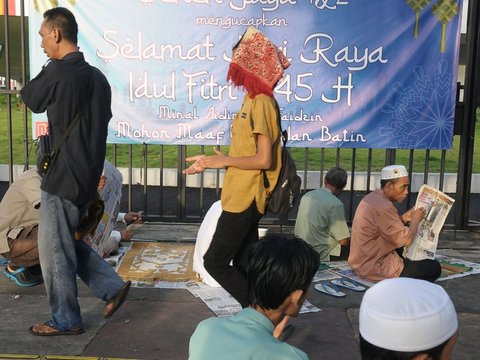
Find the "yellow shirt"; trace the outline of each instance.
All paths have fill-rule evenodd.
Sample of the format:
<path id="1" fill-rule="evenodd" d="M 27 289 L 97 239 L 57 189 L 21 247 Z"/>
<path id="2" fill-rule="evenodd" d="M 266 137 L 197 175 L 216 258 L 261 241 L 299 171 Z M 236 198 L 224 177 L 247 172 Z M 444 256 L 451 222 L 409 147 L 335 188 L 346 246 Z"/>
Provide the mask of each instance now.
<path id="1" fill-rule="evenodd" d="M 271 166 L 266 172 L 270 185 L 270 191 L 276 185 L 281 165 L 280 131 L 278 125 L 278 114 L 275 99 L 261 93 L 252 100 L 247 94 L 241 108 L 233 122 L 232 129 L 232 138 L 229 155 L 233 157 L 243 157 L 254 156 L 257 151 L 257 145 L 255 141 L 255 134 L 261 134 L 270 138 L 272 143 L 272 161 Z M 255 200 L 258 211 L 264 215 L 266 207 L 266 192 L 262 170 L 245 170 L 233 167 L 228 167 L 224 179 L 221 199 L 222 209 L 229 212 L 238 213 L 246 210 Z"/>

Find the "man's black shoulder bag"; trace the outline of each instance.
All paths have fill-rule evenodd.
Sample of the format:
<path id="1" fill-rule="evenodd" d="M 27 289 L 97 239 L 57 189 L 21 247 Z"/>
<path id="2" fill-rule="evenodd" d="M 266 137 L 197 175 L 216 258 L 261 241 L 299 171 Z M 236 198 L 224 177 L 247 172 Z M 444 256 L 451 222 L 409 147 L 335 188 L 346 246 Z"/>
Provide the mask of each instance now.
<path id="1" fill-rule="evenodd" d="M 60 148 L 63 144 L 75 125 L 79 121 L 80 117 L 80 112 L 78 112 L 73 120 L 69 126 L 60 139 L 57 147 L 51 147 L 50 138 L 48 134 L 38 136 L 37 140 L 36 151 L 36 157 L 37 171 L 41 174 L 45 174 L 53 162 Z"/>

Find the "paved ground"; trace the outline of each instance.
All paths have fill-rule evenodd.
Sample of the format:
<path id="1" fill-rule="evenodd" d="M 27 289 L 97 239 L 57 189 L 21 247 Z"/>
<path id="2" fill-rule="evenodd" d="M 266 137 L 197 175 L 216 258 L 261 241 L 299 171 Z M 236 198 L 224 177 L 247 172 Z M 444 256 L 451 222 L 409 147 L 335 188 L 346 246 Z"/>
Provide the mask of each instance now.
<path id="1" fill-rule="evenodd" d="M 176 289 L 149 289 L 133 288 L 122 308 L 110 319 L 104 320 L 101 314 L 104 304 L 93 297 L 83 283 L 79 283 L 79 296 L 86 331 L 83 335 L 46 338 L 34 337 L 27 332 L 31 324 L 50 318 L 43 285 L 32 288 L 21 288 L 8 281 L 3 274 L 0 278 L 0 355 L 0 359 L 73 359 L 72 356 L 94 358 L 155 359 L 188 359 L 188 340 L 198 322 L 213 315 L 204 303 L 186 290 Z M 362 294 L 348 291 L 346 298 L 336 299 L 312 290 L 307 299 L 320 308 L 321 312 L 301 315 L 293 322 L 295 329 L 288 342 L 306 351 L 311 359 L 333 360 L 359 360 L 358 339 L 358 311 Z M 477 298 L 480 293 L 480 274 L 440 283 L 451 296 L 458 312 L 460 324 L 460 336 L 454 355 L 455 360 L 480 359 L 480 303 Z M 475 262 L 480 262 L 480 233 L 461 231 L 443 231 L 440 243 L 441 253 Z M 151 223 L 135 229 L 135 239 L 165 241 L 193 241 L 199 225 Z"/>

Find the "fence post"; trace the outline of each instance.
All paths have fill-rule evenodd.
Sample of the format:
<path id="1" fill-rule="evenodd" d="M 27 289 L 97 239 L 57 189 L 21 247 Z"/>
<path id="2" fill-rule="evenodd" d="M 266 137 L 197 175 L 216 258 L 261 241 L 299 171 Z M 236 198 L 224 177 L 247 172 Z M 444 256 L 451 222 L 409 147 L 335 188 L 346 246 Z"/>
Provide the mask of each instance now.
<path id="1" fill-rule="evenodd" d="M 385 152 L 385 166 L 391 165 L 395 164 L 396 158 L 396 149 L 386 149 Z"/>
<path id="2" fill-rule="evenodd" d="M 186 195 L 186 175 L 182 173 L 185 169 L 186 149 L 186 145 L 178 145 L 178 153 L 177 176 L 177 182 L 178 180 L 177 187 L 177 219 L 181 220 L 185 219 Z"/>
<path id="3" fill-rule="evenodd" d="M 461 131 L 458 167 L 457 193 L 456 206 L 458 210 L 455 215 L 455 224 L 457 227 L 464 228 L 468 226 L 470 204 L 471 182 L 473 170 L 473 162 L 476 110 L 480 94 L 480 7 L 477 1 L 469 1 L 467 37 L 467 59 L 465 79 L 465 89 L 464 94 L 465 110 L 464 123 Z"/>

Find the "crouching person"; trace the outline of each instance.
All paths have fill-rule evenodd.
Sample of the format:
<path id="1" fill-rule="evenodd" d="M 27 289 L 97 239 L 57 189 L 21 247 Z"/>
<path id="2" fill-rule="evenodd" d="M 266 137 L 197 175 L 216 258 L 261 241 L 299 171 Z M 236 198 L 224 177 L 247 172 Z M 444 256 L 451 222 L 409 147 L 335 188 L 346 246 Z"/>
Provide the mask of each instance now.
<path id="1" fill-rule="evenodd" d="M 319 255 L 310 245 L 298 238 L 288 238 L 281 235 L 272 234 L 267 236 L 255 244 L 250 254 L 247 275 L 249 306 L 241 311 L 236 316 L 225 318 L 212 318 L 202 321 L 197 327 L 190 340 L 189 352 L 190 360 L 205 359 L 308 359 L 307 355 L 301 350 L 279 340 L 273 336 L 274 329 L 287 316 L 297 316 L 302 306 L 313 277 L 319 266 Z"/>
<path id="2" fill-rule="evenodd" d="M 381 281 L 366 292 L 361 302 L 359 317 L 360 347 L 363 360 L 452 360 L 452 351 L 457 340 L 458 324 L 455 308 L 448 295 L 443 288 L 438 285 L 422 280 L 407 278 L 395 278 Z"/>

